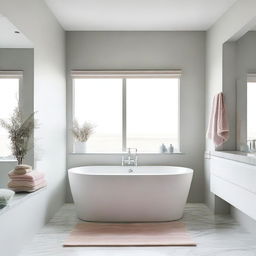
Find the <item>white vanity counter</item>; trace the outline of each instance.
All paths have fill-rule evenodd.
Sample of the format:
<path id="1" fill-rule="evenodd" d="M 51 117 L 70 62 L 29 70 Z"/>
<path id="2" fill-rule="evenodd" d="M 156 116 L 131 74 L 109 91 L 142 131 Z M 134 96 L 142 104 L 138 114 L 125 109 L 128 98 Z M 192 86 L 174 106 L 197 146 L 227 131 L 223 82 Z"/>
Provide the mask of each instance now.
<path id="1" fill-rule="evenodd" d="M 256 165 L 256 153 L 252 154 L 253 153 L 247 153 L 239 151 L 210 151 L 205 153 L 209 157 L 213 156 L 222 158 L 239 162 L 251 165 Z"/>

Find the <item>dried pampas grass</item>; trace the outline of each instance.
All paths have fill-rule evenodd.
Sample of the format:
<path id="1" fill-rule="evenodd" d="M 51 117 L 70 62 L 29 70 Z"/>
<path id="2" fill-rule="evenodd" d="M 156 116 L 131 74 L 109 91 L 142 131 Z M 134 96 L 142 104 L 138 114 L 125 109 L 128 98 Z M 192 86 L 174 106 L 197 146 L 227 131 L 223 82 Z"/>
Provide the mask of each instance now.
<path id="1" fill-rule="evenodd" d="M 77 121 L 78 120 L 74 120 L 73 125 L 72 132 L 75 139 L 80 142 L 86 142 L 93 133 L 94 131 L 95 126 L 90 123 L 86 122 L 85 122 L 80 126 Z"/>

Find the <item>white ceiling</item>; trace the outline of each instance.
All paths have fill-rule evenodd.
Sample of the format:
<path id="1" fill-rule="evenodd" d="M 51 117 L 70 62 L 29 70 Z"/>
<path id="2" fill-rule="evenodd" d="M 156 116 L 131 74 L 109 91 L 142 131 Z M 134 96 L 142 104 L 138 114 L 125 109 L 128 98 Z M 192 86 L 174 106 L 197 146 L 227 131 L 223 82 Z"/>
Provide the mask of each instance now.
<path id="1" fill-rule="evenodd" d="M 73 31 L 87 31 L 136 31 L 140 30 L 147 31 L 165 31 L 172 30 L 176 31 L 197 30 L 206 30 L 216 22 L 237 0 L 45 0 L 46 2 L 65 30 Z"/>
<path id="2" fill-rule="evenodd" d="M 27 39 L 8 19 L 0 14 L 0 48 L 33 48 L 33 46 L 32 42 Z M 15 33 L 15 31 L 19 31 L 21 33 Z"/>

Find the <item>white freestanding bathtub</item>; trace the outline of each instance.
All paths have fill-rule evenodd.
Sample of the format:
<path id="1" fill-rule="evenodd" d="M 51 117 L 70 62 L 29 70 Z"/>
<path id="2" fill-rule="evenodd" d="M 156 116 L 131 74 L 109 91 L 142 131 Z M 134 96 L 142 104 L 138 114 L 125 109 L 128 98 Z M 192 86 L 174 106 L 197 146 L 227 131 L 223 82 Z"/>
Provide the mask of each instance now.
<path id="1" fill-rule="evenodd" d="M 184 209 L 187 199 L 193 175 L 193 170 L 188 168 L 167 166 L 138 166 L 133 167 L 125 166 L 88 166 L 69 169 L 69 179 L 72 193 L 78 217 L 82 220 L 88 221 L 111 222 L 143 222 L 166 221 L 172 221 L 182 218 Z"/>

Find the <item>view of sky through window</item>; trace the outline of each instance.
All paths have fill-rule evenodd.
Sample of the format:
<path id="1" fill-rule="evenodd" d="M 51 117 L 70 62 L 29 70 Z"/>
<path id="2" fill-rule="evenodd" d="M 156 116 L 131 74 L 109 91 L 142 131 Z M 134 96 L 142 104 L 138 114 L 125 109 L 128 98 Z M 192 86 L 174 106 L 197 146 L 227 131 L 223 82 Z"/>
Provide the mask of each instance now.
<path id="1" fill-rule="evenodd" d="M 127 79 L 127 147 L 138 148 L 138 152 L 159 152 L 160 147 L 163 143 L 168 147 L 171 143 L 178 149 L 179 127 L 179 79 L 168 79 L 156 78 L 154 79 L 151 78 L 147 79 Z"/>
<path id="2" fill-rule="evenodd" d="M 9 119 L 18 103 L 19 91 L 19 79 L 17 78 L 0 78 L 0 118 L 3 119 Z M 10 143 L 7 132 L 4 128 L 0 127 L 0 157 L 7 157 L 11 155 Z"/>

